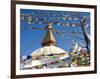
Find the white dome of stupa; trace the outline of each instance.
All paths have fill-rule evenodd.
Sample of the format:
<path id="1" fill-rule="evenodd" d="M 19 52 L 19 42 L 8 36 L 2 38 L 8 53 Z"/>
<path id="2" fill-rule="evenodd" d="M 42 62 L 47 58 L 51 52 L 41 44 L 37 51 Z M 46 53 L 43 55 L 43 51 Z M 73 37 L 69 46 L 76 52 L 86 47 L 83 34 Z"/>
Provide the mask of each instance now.
<path id="1" fill-rule="evenodd" d="M 36 50 L 32 52 L 31 56 L 38 56 L 42 55 L 55 54 L 64 54 L 68 55 L 68 52 L 67 52 L 60 48 L 56 46 L 55 46 L 51 45 L 53 46 L 48 46 L 42 47 L 38 49 L 36 49 Z"/>

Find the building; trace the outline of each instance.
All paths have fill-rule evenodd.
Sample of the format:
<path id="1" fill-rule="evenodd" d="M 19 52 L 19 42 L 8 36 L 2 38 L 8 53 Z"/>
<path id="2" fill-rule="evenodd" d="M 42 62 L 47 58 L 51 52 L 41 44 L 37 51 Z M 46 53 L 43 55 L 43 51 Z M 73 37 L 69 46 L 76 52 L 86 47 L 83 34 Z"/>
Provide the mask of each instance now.
<path id="1" fill-rule="evenodd" d="M 41 44 L 42 46 L 43 47 L 39 48 L 32 52 L 31 57 L 32 55 L 32 65 L 29 67 L 31 67 L 30 70 L 31 68 L 34 69 L 49 68 L 58 68 L 65 67 L 69 67 L 70 61 L 68 52 L 66 52 L 66 51 L 62 49 L 57 46 L 56 40 L 53 34 L 53 30 L 54 31 L 52 27 L 52 23 L 49 23 L 47 27 L 47 31 L 45 36 Z M 27 69 L 29 69 L 28 67 Z"/>

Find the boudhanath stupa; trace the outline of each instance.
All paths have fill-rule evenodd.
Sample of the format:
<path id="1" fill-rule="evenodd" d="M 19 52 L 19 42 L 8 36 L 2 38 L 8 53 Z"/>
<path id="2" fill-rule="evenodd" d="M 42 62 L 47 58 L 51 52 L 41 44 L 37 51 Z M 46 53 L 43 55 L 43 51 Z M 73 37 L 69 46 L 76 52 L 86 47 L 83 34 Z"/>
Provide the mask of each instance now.
<path id="1" fill-rule="evenodd" d="M 33 51 L 31 55 L 33 56 L 37 56 L 44 55 L 44 56 L 50 54 L 66 54 L 68 57 L 68 53 L 62 49 L 58 47 L 57 46 L 56 40 L 53 34 L 52 27 L 51 23 L 50 25 L 49 23 L 47 32 L 44 38 L 42 44 L 41 42 L 42 47 L 34 51 Z"/>
<path id="2" fill-rule="evenodd" d="M 68 52 L 62 49 L 57 46 L 56 40 L 53 34 L 52 25 L 50 22 L 47 27 L 47 31 L 45 36 L 41 44 L 42 46 L 42 47 L 37 49 L 31 53 L 32 59 L 32 61 L 31 68 L 35 69 L 34 68 L 36 69 L 47 68 L 54 68 L 65 67 L 69 67 L 69 63 L 68 59 L 69 61 L 69 56 Z"/>

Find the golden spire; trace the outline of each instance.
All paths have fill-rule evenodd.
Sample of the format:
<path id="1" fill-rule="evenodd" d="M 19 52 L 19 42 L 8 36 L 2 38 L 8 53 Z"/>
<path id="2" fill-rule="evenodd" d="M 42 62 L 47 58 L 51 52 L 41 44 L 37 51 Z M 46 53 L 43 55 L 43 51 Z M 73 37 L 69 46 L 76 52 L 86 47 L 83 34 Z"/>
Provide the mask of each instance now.
<path id="1" fill-rule="evenodd" d="M 55 38 L 53 34 L 52 27 L 52 23 L 49 23 L 47 27 L 48 29 L 46 34 L 44 38 L 42 44 L 41 42 L 42 46 L 48 46 L 55 45 L 56 47 L 56 42 Z"/>

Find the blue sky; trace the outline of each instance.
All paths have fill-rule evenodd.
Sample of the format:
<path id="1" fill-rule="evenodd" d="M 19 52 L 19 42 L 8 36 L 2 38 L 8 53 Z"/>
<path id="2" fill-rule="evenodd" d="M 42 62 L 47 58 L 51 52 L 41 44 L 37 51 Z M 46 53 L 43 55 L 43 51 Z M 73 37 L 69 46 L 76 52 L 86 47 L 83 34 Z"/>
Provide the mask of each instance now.
<path id="1" fill-rule="evenodd" d="M 43 24 L 38 24 L 39 21 L 33 20 L 33 23 L 32 24 L 28 24 L 26 21 L 22 21 L 21 19 L 20 24 L 20 46 L 21 44 L 20 49 L 21 55 L 28 55 L 30 54 L 35 50 L 41 47 L 42 47 L 41 44 L 42 41 L 46 33 L 46 30 L 33 30 L 31 29 L 32 27 L 45 28 L 47 24 L 44 24 L 43 22 L 45 21 L 42 21 L 42 23 Z M 81 44 L 81 43 L 85 44 L 84 37 L 82 33 L 76 34 L 78 35 L 72 34 L 69 33 L 73 31 L 80 32 L 82 32 L 82 30 L 80 26 L 73 27 L 69 26 L 66 27 L 66 26 L 59 25 L 55 24 L 53 24 L 53 29 L 55 29 L 61 31 L 61 32 L 66 31 L 66 33 L 63 33 L 64 37 L 60 37 L 62 36 L 55 34 L 57 33 L 53 33 L 57 42 L 58 47 L 59 47 L 67 51 L 69 51 L 71 49 L 72 45 L 72 41 L 73 41 L 77 42 Z M 28 14 L 26 15 L 32 14 L 32 17 L 35 18 L 45 18 L 47 22 L 56 22 L 69 23 L 67 22 L 72 23 L 79 23 L 79 20 L 64 20 L 60 19 L 56 20 L 52 19 L 53 18 L 56 16 L 56 17 L 61 18 L 65 15 L 76 15 L 74 14 L 78 13 L 80 17 L 86 16 L 90 17 L 90 13 L 88 12 L 77 12 L 61 11 L 56 11 L 42 10 L 26 9 L 21 9 L 20 12 L 22 14 Z M 87 29 L 89 31 L 90 29 L 90 22 L 89 19 L 87 23 L 89 26 Z"/>

